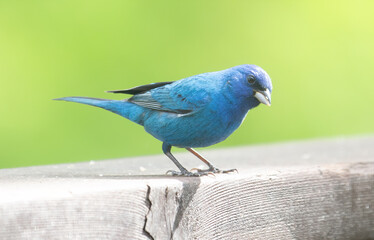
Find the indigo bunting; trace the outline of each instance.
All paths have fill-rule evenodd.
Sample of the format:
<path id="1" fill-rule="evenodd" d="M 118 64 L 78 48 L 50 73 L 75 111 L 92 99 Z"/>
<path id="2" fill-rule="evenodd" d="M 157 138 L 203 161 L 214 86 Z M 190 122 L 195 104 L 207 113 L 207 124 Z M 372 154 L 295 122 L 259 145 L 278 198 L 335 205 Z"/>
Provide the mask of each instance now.
<path id="1" fill-rule="evenodd" d="M 268 74 L 261 67 L 246 64 L 237 66 L 221 71 L 204 73 L 172 82 L 165 82 L 153 83 L 124 90 L 107 91 L 111 93 L 129 94 L 134 96 L 123 100 L 115 100 L 81 97 L 67 97 L 55 99 L 86 104 L 102 108 L 117 114 L 143 126 L 146 131 L 162 142 L 162 149 L 165 155 L 171 159 L 181 172 L 169 171 L 172 175 L 193 176 L 199 176 L 214 173 L 226 173 L 234 170 L 222 171 L 212 165 L 209 161 L 199 154 L 192 148 L 205 147 L 218 143 L 224 140 L 238 128 L 246 116 L 248 111 L 261 103 L 270 106 L 271 102 L 272 83 Z M 191 172 L 184 168 L 171 153 L 172 146 L 185 148 L 206 164 L 208 169 Z"/>

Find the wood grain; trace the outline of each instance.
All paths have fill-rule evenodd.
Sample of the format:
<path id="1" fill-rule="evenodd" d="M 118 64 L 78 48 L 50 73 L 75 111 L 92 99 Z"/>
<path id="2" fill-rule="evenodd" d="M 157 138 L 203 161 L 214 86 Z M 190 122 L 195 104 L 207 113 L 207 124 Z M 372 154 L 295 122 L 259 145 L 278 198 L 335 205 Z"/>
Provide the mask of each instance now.
<path id="1" fill-rule="evenodd" d="M 302 142 L 207 151 L 206 156 L 219 166 L 239 169 L 239 174 L 220 175 L 197 178 L 173 177 L 160 174 L 164 172 L 172 166 L 164 157 L 158 156 L 84 163 L 0 170 L 0 239 L 374 239 L 374 136 L 346 139 L 320 140 Z M 179 154 L 182 159 L 189 155 Z M 160 175 L 150 175 L 155 171 Z"/>

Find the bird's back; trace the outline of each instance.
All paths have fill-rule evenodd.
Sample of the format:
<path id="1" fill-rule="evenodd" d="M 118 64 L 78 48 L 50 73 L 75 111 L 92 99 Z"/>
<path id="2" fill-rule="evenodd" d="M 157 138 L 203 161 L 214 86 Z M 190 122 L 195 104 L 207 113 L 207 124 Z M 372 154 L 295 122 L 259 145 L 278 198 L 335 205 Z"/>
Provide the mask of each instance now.
<path id="1" fill-rule="evenodd" d="M 248 110 L 239 106 L 227 81 L 226 75 L 217 72 L 198 75 L 184 79 L 162 87 L 153 89 L 147 94 L 151 96 L 163 105 L 171 109 L 182 109 L 190 112 L 182 113 L 175 113 L 155 111 L 149 114 L 145 114 L 144 126 L 147 132 L 148 132 L 161 141 L 166 142 L 174 146 L 185 147 L 202 147 L 211 145 L 222 141 L 238 128 L 246 114 Z"/>

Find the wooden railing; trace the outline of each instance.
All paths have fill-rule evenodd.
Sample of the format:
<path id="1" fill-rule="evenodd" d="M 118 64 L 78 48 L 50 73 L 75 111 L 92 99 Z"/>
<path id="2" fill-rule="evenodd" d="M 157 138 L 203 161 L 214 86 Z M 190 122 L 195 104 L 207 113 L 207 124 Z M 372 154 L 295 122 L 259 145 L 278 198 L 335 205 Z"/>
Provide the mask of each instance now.
<path id="1" fill-rule="evenodd" d="M 164 155 L 59 165 L 0 170 L 0 239 L 374 239 L 374 136 L 363 137 L 307 141 L 233 148 L 206 151 L 202 153 L 220 168 L 237 168 L 240 173 L 224 174 L 197 178 L 175 177 L 163 175 L 167 170 L 173 168 L 172 164 Z M 189 168 L 195 167 L 200 164 L 191 154 L 175 154 Z"/>

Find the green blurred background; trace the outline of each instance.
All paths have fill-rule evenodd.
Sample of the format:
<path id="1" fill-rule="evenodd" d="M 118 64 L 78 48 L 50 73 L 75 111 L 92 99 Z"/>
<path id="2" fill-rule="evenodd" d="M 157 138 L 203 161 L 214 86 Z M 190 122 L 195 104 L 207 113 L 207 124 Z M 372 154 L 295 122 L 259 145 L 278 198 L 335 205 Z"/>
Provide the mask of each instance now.
<path id="1" fill-rule="evenodd" d="M 0 168 L 103 159 L 150 154 L 161 154 L 161 143 L 146 133 L 140 126 L 104 110 L 77 104 L 54 101 L 50 99 L 66 96 L 87 96 L 118 99 L 126 96 L 107 94 L 104 90 L 124 89 L 152 82 L 176 80 L 204 72 L 220 70 L 244 63 L 256 64 L 265 69 L 272 78 L 274 86 L 271 109 L 263 105 L 251 111 L 240 129 L 224 142 L 213 147 L 219 147 L 320 137 L 356 135 L 374 132 L 374 13 L 374 1 L 187 1 L 129 1 L 119 0 L 97 1 L 66 0 L 62 1 L 40 0 L 27 1 L 0 0 Z"/>

